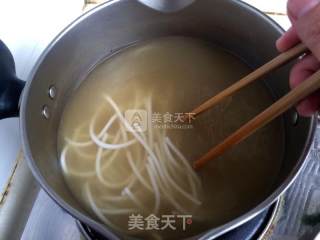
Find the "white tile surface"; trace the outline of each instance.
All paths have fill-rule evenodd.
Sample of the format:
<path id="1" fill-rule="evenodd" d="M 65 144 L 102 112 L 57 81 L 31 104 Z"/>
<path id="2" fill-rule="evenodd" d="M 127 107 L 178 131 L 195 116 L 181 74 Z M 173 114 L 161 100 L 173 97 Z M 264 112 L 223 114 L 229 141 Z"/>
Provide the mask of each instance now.
<path id="1" fill-rule="evenodd" d="M 0 34 L 1 38 L 8 46 L 12 52 L 16 60 L 17 72 L 18 76 L 23 77 L 29 73 L 30 68 L 34 63 L 34 59 L 36 59 L 49 42 L 64 28 L 81 13 L 83 5 L 83 0 L 69 0 L 65 1 L 47 0 L 18 0 L 12 1 L 0 0 Z"/>
<path id="2" fill-rule="evenodd" d="M 245 2 L 256 7 L 257 8 L 265 12 L 269 12 L 286 14 L 286 8 L 287 0 L 242 0 Z"/>
<path id="3" fill-rule="evenodd" d="M 284 30 L 288 30 L 288 29 L 291 25 L 291 24 L 287 16 L 276 15 L 272 14 L 268 14 L 269 18 L 270 17 L 278 23 Z"/>
<path id="4" fill-rule="evenodd" d="M 0 201 L 4 192 L 4 188 L 8 182 L 9 177 L 11 176 L 11 172 L 14 166 L 17 155 L 20 148 L 20 138 L 18 124 L 18 118 L 12 119 L 6 119 L 0 121 Z"/>

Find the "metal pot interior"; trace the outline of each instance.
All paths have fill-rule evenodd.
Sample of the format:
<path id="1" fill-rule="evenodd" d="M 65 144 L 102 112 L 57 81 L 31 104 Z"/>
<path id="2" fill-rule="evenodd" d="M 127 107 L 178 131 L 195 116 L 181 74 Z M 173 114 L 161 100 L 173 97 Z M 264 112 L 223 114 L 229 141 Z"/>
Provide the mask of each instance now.
<path id="1" fill-rule="evenodd" d="M 92 216 L 88 215 L 67 188 L 60 170 L 57 154 L 57 131 L 63 109 L 68 98 L 81 82 L 83 78 L 95 65 L 100 60 L 120 49 L 133 43 L 149 39 L 173 35 L 194 37 L 208 40 L 224 48 L 243 59 L 251 68 L 256 68 L 277 55 L 274 42 L 280 35 L 282 30 L 272 21 L 256 10 L 238 1 L 226 0 L 198 0 L 189 6 L 178 12 L 172 13 L 162 13 L 142 5 L 139 1 L 125 0 L 119 1 L 110 1 L 85 14 L 63 31 L 51 44 L 42 56 L 30 77 L 28 84 L 24 92 L 21 113 L 21 121 L 24 149 L 34 174 L 43 187 L 60 205 L 77 218 L 109 237 L 114 235 L 109 231 Z M 283 117 L 285 136 L 285 151 L 281 170 L 276 183 L 264 202 L 239 218 L 217 229 L 213 229 L 209 235 L 213 236 L 247 220 L 272 202 L 288 185 L 301 167 L 309 144 L 312 138 L 313 125 L 313 119 L 301 118 L 293 125 L 294 110 L 290 110 Z M 288 75 L 289 67 L 287 66 L 268 75 L 264 80 L 266 84 L 273 93 L 276 99 L 288 92 Z M 50 86 L 56 86 L 57 94 L 54 99 L 50 99 L 48 92 Z M 41 113 L 45 104 L 48 108 L 50 113 L 49 119 L 45 119 Z"/>

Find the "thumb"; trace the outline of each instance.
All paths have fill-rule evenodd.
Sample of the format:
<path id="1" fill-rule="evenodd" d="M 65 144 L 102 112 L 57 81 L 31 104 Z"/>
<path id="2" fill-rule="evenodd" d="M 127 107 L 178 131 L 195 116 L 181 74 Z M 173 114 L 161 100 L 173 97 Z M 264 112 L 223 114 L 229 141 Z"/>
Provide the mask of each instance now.
<path id="1" fill-rule="evenodd" d="M 303 43 L 307 44 L 306 45 L 311 51 L 318 60 L 320 60 L 320 4 L 315 5 L 310 11 L 310 7 L 307 11 L 306 7 L 298 12 L 298 19 L 295 23 L 294 25 L 296 32 Z"/>

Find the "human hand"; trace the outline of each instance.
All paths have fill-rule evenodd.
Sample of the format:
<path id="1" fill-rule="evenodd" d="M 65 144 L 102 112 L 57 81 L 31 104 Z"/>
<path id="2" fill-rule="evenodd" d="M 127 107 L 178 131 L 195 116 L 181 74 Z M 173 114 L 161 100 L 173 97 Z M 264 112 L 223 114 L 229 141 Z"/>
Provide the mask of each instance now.
<path id="1" fill-rule="evenodd" d="M 289 80 L 291 89 L 295 87 L 314 73 L 320 69 L 320 0 L 288 0 L 287 6 L 288 16 L 293 26 L 280 38 L 276 42 L 277 49 L 282 52 L 296 45 L 297 43 L 302 42 L 308 47 L 311 52 L 298 61 L 291 70 Z M 297 105 L 297 110 L 300 115 L 305 116 L 311 116 L 316 111 L 320 109 L 320 90 L 319 90 L 306 98 Z"/>

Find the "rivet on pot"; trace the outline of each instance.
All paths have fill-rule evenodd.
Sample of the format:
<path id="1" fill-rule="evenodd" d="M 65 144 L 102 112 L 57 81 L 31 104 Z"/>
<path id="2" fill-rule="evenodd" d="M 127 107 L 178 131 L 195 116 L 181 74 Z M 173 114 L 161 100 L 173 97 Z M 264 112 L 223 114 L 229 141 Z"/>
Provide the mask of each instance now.
<path id="1" fill-rule="evenodd" d="M 56 87 L 52 85 L 52 86 L 49 87 L 49 89 L 48 93 L 50 98 L 53 99 L 55 98 L 56 94 Z"/>
<path id="2" fill-rule="evenodd" d="M 298 124 L 299 116 L 297 112 L 295 110 L 292 115 L 292 122 L 293 126 L 296 126 Z"/>
<path id="3" fill-rule="evenodd" d="M 50 111 L 48 106 L 46 105 L 44 105 L 42 109 L 42 114 L 45 119 L 49 119 L 50 117 Z"/>

